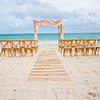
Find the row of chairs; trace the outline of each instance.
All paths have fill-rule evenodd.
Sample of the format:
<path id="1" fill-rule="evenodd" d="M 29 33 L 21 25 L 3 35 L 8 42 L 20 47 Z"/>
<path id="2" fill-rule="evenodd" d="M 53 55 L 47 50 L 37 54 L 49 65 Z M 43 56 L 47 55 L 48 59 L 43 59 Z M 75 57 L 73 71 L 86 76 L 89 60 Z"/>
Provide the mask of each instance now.
<path id="1" fill-rule="evenodd" d="M 21 56 L 25 57 L 29 51 L 30 54 L 31 52 L 31 58 L 33 56 L 33 52 L 34 50 L 36 54 L 38 50 L 38 40 L 0 40 L 0 43 L 1 53 L 0 53 L 2 57 L 4 54 L 4 57 L 7 52 L 9 58 L 11 55 L 12 57 L 17 55 L 15 54 L 19 54 L 20 58 Z"/>
<path id="2" fill-rule="evenodd" d="M 73 56 L 73 50 L 75 52 L 75 56 L 78 56 L 78 53 L 81 52 L 83 56 L 87 55 L 88 56 L 91 49 L 93 55 L 99 54 L 100 46 L 100 39 L 96 40 L 97 39 L 72 39 L 70 40 L 59 40 L 59 46 L 58 50 L 61 54 L 63 51 L 63 55 L 64 57 L 66 52 L 67 54 L 69 52 L 72 58 Z"/>

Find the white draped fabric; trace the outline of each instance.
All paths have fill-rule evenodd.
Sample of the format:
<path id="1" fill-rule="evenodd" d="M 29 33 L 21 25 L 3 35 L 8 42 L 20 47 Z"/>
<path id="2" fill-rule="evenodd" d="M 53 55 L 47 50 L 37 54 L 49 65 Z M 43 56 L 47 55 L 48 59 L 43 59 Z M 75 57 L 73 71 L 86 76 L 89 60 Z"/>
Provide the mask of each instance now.
<path id="1" fill-rule="evenodd" d="M 61 24 L 65 23 L 65 20 L 61 19 L 57 20 L 59 19 L 54 20 L 48 19 L 50 20 L 46 19 L 44 20 L 39 20 L 33 19 L 34 23 L 37 25 L 41 25 L 45 26 L 46 25 L 53 26 L 57 26 Z"/>

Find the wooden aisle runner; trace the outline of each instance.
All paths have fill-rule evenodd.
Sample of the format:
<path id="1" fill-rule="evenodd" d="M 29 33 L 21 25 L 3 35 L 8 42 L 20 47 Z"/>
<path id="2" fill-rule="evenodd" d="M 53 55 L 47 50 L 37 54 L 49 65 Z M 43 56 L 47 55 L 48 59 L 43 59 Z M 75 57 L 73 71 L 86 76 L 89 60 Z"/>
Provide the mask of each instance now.
<path id="1" fill-rule="evenodd" d="M 69 78 L 68 74 L 62 64 L 55 51 L 42 51 L 39 56 L 36 62 L 35 63 L 35 64 L 30 73 L 28 79 L 28 81 L 70 81 L 70 76 Z"/>

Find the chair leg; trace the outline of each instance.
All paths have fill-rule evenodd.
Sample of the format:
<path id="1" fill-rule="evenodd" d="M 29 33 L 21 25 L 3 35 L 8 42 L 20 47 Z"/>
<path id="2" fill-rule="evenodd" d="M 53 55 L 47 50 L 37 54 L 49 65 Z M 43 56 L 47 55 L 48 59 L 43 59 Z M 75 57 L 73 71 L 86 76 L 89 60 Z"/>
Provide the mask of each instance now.
<path id="1" fill-rule="evenodd" d="M 14 50 L 12 48 L 12 57 L 14 57 Z"/>
<path id="2" fill-rule="evenodd" d="M 82 56 L 83 54 L 83 47 L 81 50 Z"/>
<path id="3" fill-rule="evenodd" d="M 95 56 L 98 55 L 98 51 L 99 50 L 95 49 Z"/>
<path id="4" fill-rule="evenodd" d="M 13 58 L 13 49 L 11 49 L 11 55 Z"/>
<path id="5" fill-rule="evenodd" d="M 21 58 L 21 50 L 19 50 L 19 55 Z"/>
<path id="6" fill-rule="evenodd" d="M 67 52 L 68 54 L 68 49 Z"/>
<path id="7" fill-rule="evenodd" d="M 60 52 L 61 54 L 62 52 L 62 47 Z"/>
<path id="8" fill-rule="evenodd" d="M 77 58 L 78 54 L 78 49 L 74 50 L 77 52 L 75 53 Z"/>
<path id="9" fill-rule="evenodd" d="M 33 57 L 33 48 L 31 51 L 31 57 Z"/>
<path id="10" fill-rule="evenodd" d="M 22 53 L 22 49 L 20 49 L 21 56 L 23 56 Z"/>
<path id="11" fill-rule="evenodd" d="M 28 50 L 25 51 L 25 56 L 27 56 Z"/>
<path id="12" fill-rule="evenodd" d="M 15 50 L 15 55 L 16 53 L 15 57 L 18 53 L 18 52 L 19 51 Z"/>
<path id="13" fill-rule="evenodd" d="M 1 58 L 2 56 L 3 50 L 1 48 Z"/>
<path id="14" fill-rule="evenodd" d="M 70 56 L 73 57 L 72 54 L 72 49 L 70 49 Z"/>
<path id="15" fill-rule="evenodd" d="M 67 50 L 63 49 L 63 55 L 65 58 L 65 51 Z"/>
<path id="16" fill-rule="evenodd" d="M 14 56 L 16 56 L 16 50 L 14 50 Z"/>
<path id="17" fill-rule="evenodd" d="M 96 57 L 96 49 L 94 47 L 94 54 Z"/>
<path id="18" fill-rule="evenodd" d="M 81 51 L 83 56 L 85 56 L 84 53 L 84 48 L 82 48 Z"/>
<path id="19" fill-rule="evenodd" d="M 16 56 L 17 51 L 15 49 L 14 52 L 14 56 Z"/>
<path id="20" fill-rule="evenodd" d="M 76 55 L 76 47 L 75 49 L 75 57 Z"/>
<path id="21" fill-rule="evenodd" d="M 85 49 L 83 47 L 83 56 L 85 56 Z"/>
<path id="22" fill-rule="evenodd" d="M 26 54 L 26 50 L 24 48 L 24 52 L 23 56 L 24 58 Z"/>
<path id="23" fill-rule="evenodd" d="M 10 56 L 9 52 L 10 53 L 9 51 L 11 50 L 7 50 L 8 56 L 9 58 Z"/>
<path id="24" fill-rule="evenodd" d="M 89 49 L 86 50 L 87 56 L 89 55 Z"/>
<path id="25" fill-rule="evenodd" d="M 99 55 L 99 48 L 97 51 L 97 55 Z"/>
<path id="26" fill-rule="evenodd" d="M 94 53 L 94 49 L 90 49 L 92 50 L 92 56 Z"/>
<path id="27" fill-rule="evenodd" d="M 60 45 L 58 48 L 58 53 L 60 50 Z"/>
<path id="28" fill-rule="evenodd" d="M 5 55 L 5 51 L 7 50 L 4 50 L 4 57 Z"/>
<path id="29" fill-rule="evenodd" d="M 37 53 L 37 48 L 35 46 L 35 53 Z"/>
<path id="30" fill-rule="evenodd" d="M 39 51 L 38 46 L 37 47 L 37 51 Z"/>

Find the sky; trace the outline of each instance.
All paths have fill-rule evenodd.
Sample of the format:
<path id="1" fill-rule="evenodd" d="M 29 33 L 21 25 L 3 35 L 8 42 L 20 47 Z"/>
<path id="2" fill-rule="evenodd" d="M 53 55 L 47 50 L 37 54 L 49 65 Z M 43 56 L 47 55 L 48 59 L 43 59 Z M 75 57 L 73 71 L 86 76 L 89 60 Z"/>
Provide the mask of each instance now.
<path id="1" fill-rule="evenodd" d="M 96 32 L 100 32 L 100 0 L 0 0 L 0 34 L 6 34 L 25 33 L 34 33 L 34 24 L 32 20 L 33 18 L 36 19 L 61 19 L 61 18 L 66 20 L 66 22 L 64 25 L 65 34 L 66 33 L 86 33 L 90 32 L 92 33 Z M 38 33 L 57 33 L 58 31 L 58 27 L 56 26 L 38 26 Z"/>

